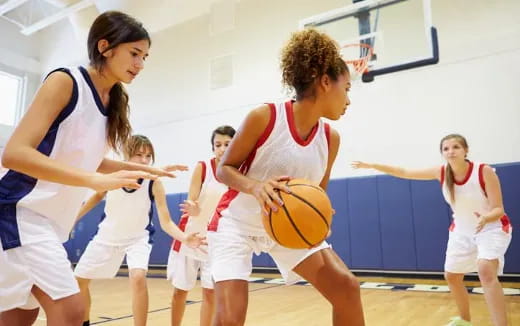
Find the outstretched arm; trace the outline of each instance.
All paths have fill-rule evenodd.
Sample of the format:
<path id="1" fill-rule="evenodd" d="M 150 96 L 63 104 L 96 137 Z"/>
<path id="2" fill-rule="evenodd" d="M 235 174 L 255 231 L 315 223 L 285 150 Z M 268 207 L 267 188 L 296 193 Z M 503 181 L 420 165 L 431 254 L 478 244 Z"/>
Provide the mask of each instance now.
<path id="1" fill-rule="evenodd" d="M 355 161 L 350 165 L 356 169 L 362 168 L 367 169 L 374 169 L 387 174 L 397 177 L 406 179 L 421 180 L 440 180 L 441 176 L 441 167 L 434 167 L 423 169 L 419 169 L 413 170 L 400 167 L 393 166 L 380 164 L 376 163 L 368 163 L 360 161 Z"/>
<path id="2" fill-rule="evenodd" d="M 111 173 L 116 172 L 122 170 L 134 171 L 138 170 L 143 171 L 159 176 L 165 176 L 175 178 L 176 176 L 170 171 L 184 171 L 188 170 L 188 167 L 183 165 L 168 165 L 164 167 L 155 167 L 131 162 L 114 160 L 106 158 L 104 158 L 97 170 L 97 172 L 104 173 Z"/>
<path id="3" fill-rule="evenodd" d="M 20 172 L 34 178 L 67 185 L 86 187 L 99 191 L 114 189 L 124 186 L 131 188 L 138 188 L 137 178 L 156 178 L 147 172 L 133 171 L 123 171 L 105 176 L 95 172 L 90 172 L 67 165 L 53 159 L 37 150 L 49 129 L 60 113 L 69 102 L 73 93 L 73 80 L 66 72 L 53 72 L 44 82 L 24 116 L 10 138 L 2 155 L 2 165 L 6 168 Z"/>
<path id="4" fill-rule="evenodd" d="M 173 238 L 187 244 L 189 247 L 194 248 L 207 244 L 204 237 L 199 236 L 198 233 L 194 233 L 187 235 L 172 221 L 167 204 L 166 199 L 165 191 L 161 181 L 158 179 L 153 183 L 152 191 L 154 196 L 159 218 L 160 225 L 163 230 Z"/>

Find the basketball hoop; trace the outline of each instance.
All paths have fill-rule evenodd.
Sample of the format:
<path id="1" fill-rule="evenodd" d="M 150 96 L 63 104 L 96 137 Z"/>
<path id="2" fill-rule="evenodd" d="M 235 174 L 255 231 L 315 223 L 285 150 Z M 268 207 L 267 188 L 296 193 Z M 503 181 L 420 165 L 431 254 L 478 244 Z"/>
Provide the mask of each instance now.
<path id="1" fill-rule="evenodd" d="M 341 47 L 341 53 L 343 58 L 349 69 L 351 75 L 351 79 L 358 79 L 365 73 L 369 70 L 368 64 L 373 56 L 373 48 L 369 44 L 361 43 L 354 44 L 348 44 Z M 356 59 L 350 59 L 352 58 L 358 58 Z"/>

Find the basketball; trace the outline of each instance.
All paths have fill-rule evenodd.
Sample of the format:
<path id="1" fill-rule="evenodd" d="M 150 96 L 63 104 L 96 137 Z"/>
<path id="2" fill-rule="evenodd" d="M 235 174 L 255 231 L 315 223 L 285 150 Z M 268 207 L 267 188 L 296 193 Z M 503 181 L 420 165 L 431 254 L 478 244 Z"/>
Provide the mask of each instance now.
<path id="1" fill-rule="evenodd" d="M 266 230 L 270 237 L 279 244 L 288 248 L 298 249 L 309 248 L 317 245 L 323 241 L 327 236 L 332 222 L 332 207 L 329 199 L 325 191 L 319 186 L 304 179 L 295 179 L 285 182 L 291 191 L 291 194 L 279 190 L 278 193 L 284 203 L 275 213 L 267 206 L 268 216 L 263 215 L 263 223 Z"/>

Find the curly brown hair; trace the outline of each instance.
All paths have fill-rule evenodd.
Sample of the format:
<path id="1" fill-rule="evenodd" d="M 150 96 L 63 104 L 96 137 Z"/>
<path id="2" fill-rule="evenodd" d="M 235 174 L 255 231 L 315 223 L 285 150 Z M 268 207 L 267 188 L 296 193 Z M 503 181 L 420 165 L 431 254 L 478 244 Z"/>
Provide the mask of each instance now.
<path id="1" fill-rule="evenodd" d="M 285 85 L 295 90 L 297 100 L 315 96 L 314 82 L 326 73 L 332 80 L 336 81 L 338 77 L 348 71 L 348 67 L 341 57 L 338 44 L 326 34 L 313 29 L 307 29 L 293 33 L 290 39 L 282 50 L 280 67 L 282 71 L 282 80 Z"/>

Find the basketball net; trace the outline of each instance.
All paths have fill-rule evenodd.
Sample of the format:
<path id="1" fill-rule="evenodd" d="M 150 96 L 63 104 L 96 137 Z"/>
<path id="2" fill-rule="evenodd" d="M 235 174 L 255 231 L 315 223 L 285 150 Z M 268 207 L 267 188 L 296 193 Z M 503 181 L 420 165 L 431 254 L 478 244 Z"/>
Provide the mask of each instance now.
<path id="1" fill-rule="evenodd" d="M 373 48 L 369 44 L 361 43 L 356 43 L 354 44 L 349 44 L 342 46 L 340 51 L 343 58 L 349 69 L 351 80 L 356 80 L 361 78 L 364 73 L 368 72 L 369 68 L 368 64 L 373 55 Z"/>

